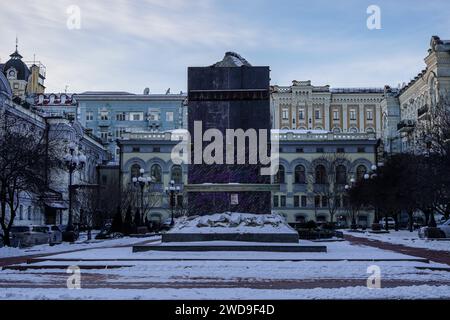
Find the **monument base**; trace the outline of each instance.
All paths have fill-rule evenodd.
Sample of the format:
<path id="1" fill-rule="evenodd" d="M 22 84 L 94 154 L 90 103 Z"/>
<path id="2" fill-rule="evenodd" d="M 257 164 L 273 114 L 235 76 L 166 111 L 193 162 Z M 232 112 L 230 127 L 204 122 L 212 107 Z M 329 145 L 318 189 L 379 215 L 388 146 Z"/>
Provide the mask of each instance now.
<path id="1" fill-rule="evenodd" d="M 133 247 L 133 252 L 154 251 L 181 251 L 192 252 L 215 251 L 282 252 L 327 252 L 327 246 L 300 245 L 298 233 L 284 221 L 281 216 L 274 214 L 224 213 L 211 215 L 181 218 L 172 230 L 162 236 L 162 243 L 158 245 L 142 245 Z"/>

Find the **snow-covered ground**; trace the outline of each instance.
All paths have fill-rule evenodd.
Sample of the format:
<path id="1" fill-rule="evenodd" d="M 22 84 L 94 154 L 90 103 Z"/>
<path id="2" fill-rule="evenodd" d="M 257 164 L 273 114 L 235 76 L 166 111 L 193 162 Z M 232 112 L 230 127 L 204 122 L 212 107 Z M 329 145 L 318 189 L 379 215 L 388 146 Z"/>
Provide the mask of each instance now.
<path id="1" fill-rule="evenodd" d="M 50 260 L 31 264 L 44 268 L 21 271 L 7 269 L 0 271 L 0 299 L 197 299 L 380 299 L 384 298 L 399 299 L 450 299 L 450 272 L 443 270 L 433 270 L 429 268 L 441 268 L 450 269 L 448 265 L 415 261 L 415 257 L 365 246 L 353 245 L 347 241 L 323 243 L 328 247 L 328 253 L 229 252 L 166 252 L 154 251 L 133 253 L 131 247 L 117 247 L 141 242 L 142 239 L 125 238 L 116 240 L 88 244 L 90 248 L 81 247 L 82 251 L 55 254 L 45 258 Z M 66 288 L 68 276 L 67 266 L 122 266 L 117 269 L 81 269 L 81 290 L 71 290 Z M 382 289 L 368 289 L 365 285 L 370 274 L 368 268 L 375 265 L 379 267 Z M 302 245 L 311 245 L 311 242 L 301 241 Z M 365 259 L 368 261 L 352 261 L 352 259 Z M 385 261 L 372 261 L 378 259 Z"/>
<path id="2" fill-rule="evenodd" d="M 375 234 L 368 231 L 364 233 L 357 233 L 346 231 L 344 233 L 357 237 L 363 237 L 390 243 L 403 245 L 411 247 L 423 248 L 427 249 L 443 251 L 450 251 L 450 240 L 436 240 L 420 239 L 418 235 L 418 231 L 411 232 L 404 230 L 396 231 L 392 230 L 390 233 L 384 234 Z"/>
<path id="3" fill-rule="evenodd" d="M 74 299 L 91 300 L 204 300 L 241 300 L 246 299 L 259 300 L 332 299 L 338 300 L 347 299 L 359 300 L 364 299 L 450 299 L 450 286 L 433 286 L 423 285 L 421 286 L 414 286 L 378 289 L 369 289 L 363 286 L 332 289 L 324 288 L 281 290 L 239 288 L 228 289 L 224 288 L 176 289 L 133 289 L 124 290 L 116 289 L 83 289 L 79 290 L 57 289 L 1 289 L 0 294 L 0 299 L 19 300 L 70 300 Z"/>
<path id="4" fill-rule="evenodd" d="M 41 254 L 49 254 L 70 251 L 77 250 L 98 248 L 116 246 L 127 245 L 131 245 L 142 242 L 146 240 L 158 239 L 160 237 L 146 238 L 129 238 L 127 237 L 119 239 L 107 240 L 94 240 L 95 236 L 93 234 L 91 241 L 87 241 L 87 238 L 85 234 L 81 234 L 79 240 L 73 244 L 65 242 L 59 245 L 51 246 L 47 244 L 45 245 L 40 245 L 29 248 L 18 248 L 4 247 L 0 248 L 0 258 L 13 257 L 25 256 Z"/>

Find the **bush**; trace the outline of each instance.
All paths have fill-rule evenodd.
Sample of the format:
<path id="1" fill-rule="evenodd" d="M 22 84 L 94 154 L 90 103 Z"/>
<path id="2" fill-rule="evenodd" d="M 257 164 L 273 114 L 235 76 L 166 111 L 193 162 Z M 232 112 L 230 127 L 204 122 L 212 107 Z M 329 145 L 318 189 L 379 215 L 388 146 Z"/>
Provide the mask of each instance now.
<path id="1" fill-rule="evenodd" d="M 372 227 L 372 231 L 381 231 L 382 229 L 382 227 L 380 223 L 373 223 L 371 229 Z"/>
<path id="2" fill-rule="evenodd" d="M 327 222 L 323 224 L 322 223 L 321 228 L 324 230 L 335 230 L 336 226 L 336 224 L 335 223 Z"/>
<path id="3" fill-rule="evenodd" d="M 441 239 L 446 237 L 443 231 L 438 228 L 426 227 L 424 228 L 423 229 L 423 234 L 425 238 L 430 239 Z"/>
<path id="4" fill-rule="evenodd" d="M 305 240 L 329 239 L 333 238 L 335 234 L 333 231 L 329 230 L 318 230 L 304 229 L 300 229 L 298 230 L 297 230 L 300 239 Z"/>

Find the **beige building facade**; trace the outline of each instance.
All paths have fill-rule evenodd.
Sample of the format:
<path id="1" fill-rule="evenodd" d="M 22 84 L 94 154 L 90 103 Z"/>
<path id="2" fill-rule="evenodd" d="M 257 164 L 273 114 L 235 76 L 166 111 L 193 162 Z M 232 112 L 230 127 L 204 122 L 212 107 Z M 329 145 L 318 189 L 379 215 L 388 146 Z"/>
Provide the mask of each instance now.
<path id="1" fill-rule="evenodd" d="M 381 111 L 380 104 L 383 98 L 383 89 L 358 88 L 332 89 L 328 86 L 313 86 L 310 81 L 293 81 L 291 86 L 282 86 L 276 85 L 272 87 L 272 109 L 273 125 L 275 129 L 323 130 L 338 133 L 376 133 L 379 137 L 381 134 Z"/>

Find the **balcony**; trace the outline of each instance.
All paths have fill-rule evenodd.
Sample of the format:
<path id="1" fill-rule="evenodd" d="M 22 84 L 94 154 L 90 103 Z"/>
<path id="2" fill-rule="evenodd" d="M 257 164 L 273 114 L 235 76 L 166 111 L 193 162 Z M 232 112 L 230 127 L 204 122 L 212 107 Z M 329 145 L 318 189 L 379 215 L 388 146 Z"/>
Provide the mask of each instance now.
<path id="1" fill-rule="evenodd" d="M 109 127 L 111 124 L 111 120 L 99 120 L 98 122 L 98 126 L 101 127 Z"/>
<path id="2" fill-rule="evenodd" d="M 429 109 L 428 105 L 424 105 L 424 106 L 418 109 L 418 120 L 430 120 Z"/>
<path id="3" fill-rule="evenodd" d="M 414 120 L 403 120 L 399 122 L 397 126 L 397 130 L 400 132 L 410 132 L 415 129 L 416 124 Z"/>

